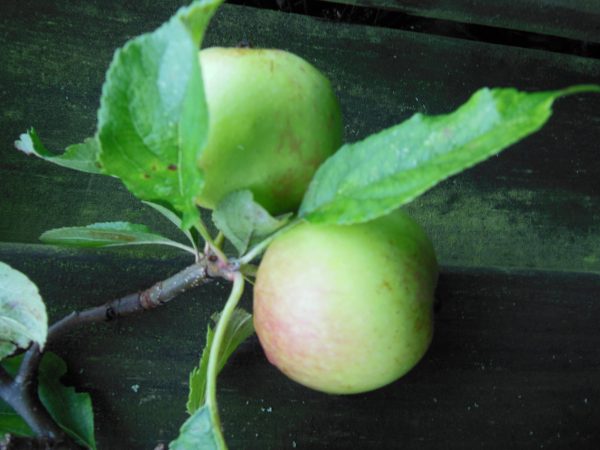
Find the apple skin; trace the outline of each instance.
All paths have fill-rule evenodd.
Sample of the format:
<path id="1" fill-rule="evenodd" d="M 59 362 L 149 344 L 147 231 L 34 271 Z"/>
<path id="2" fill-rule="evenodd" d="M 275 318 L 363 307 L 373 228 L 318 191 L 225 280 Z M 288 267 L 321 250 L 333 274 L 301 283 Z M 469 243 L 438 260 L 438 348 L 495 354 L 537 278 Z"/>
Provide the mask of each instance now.
<path id="1" fill-rule="evenodd" d="M 302 223 L 279 237 L 269 246 L 259 267 L 254 290 L 254 323 L 257 335 L 269 361 L 290 378 L 310 388 L 332 394 L 351 394 L 369 391 L 395 381 L 411 369 L 424 355 L 432 339 L 434 291 L 437 282 L 438 266 L 432 244 L 420 226 L 400 209 L 386 216 L 367 223 L 347 226 Z"/>
<path id="2" fill-rule="evenodd" d="M 209 114 L 209 130 L 208 143 L 199 160 L 199 165 L 205 172 L 205 185 L 197 200 L 198 205 L 212 209 L 227 194 L 236 190 L 251 189 L 255 200 L 273 214 L 296 210 L 309 183 L 318 166 L 341 146 L 343 129 L 339 105 L 328 79 L 309 63 L 297 56 L 281 50 L 265 49 L 212 47 L 199 52 Z"/>

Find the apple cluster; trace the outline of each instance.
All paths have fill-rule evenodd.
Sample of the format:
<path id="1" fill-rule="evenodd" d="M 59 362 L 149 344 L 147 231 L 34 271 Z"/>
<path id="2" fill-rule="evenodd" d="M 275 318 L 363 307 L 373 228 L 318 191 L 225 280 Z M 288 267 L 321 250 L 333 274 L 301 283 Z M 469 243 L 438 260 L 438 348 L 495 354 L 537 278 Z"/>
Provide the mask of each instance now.
<path id="1" fill-rule="evenodd" d="M 433 303 L 438 271 L 434 250 L 425 232 L 404 211 L 398 210 L 373 221 L 347 226 L 304 222 L 279 236 L 268 248 L 259 266 L 254 291 L 254 324 L 260 342 L 270 362 L 292 379 L 308 387 L 328 393 L 349 394 L 373 390 L 397 380 L 418 363 L 430 345 L 433 331 Z M 342 142 L 343 127 L 339 105 L 328 79 L 306 61 L 286 51 L 242 48 L 209 48 L 200 52 L 210 123 L 208 144 L 199 162 L 205 174 L 205 186 L 198 200 L 202 207 L 213 208 L 228 193 L 242 189 L 251 189 L 256 201 L 273 214 L 296 211 L 318 166 L 339 148 Z"/>

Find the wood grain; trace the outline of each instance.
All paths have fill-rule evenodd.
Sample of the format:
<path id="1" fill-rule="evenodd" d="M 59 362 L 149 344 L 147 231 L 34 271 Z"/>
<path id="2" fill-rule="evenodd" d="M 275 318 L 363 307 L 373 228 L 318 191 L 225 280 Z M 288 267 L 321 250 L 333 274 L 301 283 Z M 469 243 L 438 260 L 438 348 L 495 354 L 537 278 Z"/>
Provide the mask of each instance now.
<path id="1" fill-rule="evenodd" d="M 336 0 L 335 3 L 339 3 L 398 11 L 412 15 L 418 16 L 520 31 L 592 42 L 600 43 L 600 3 L 595 0 L 521 0 L 517 2 L 508 0 L 455 0 L 451 1 L 443 0 Z"/>
<path id="2" fill-rule="evenodd" d="M 267 362 L 255 337 L 241 345 L 219 379 L 219 397 L 227 441 L 232 449 L 334 448 L 497 449 L 515 448 L 596 449 L 600 441 L 597 425 L 600 415 L 600 337 L 597 326 L 600 309 L 597 294 L 600 289 L 599 275 L 529 271 L 466 270 L 447 266 L 442 272 L 437 295 L 443 305 L 436 317 L 434 344 L 419 365 L 400 381 L 372 393 L 350 396 L 331 396 L 310 391 L 288 380 Z M 214 283 L 189 292 L 163 308 L 126 320 L 80 329 L 56 342 L 52 349 L 67 359 L 70 370 L 68 381 L 92 394 L 100 448 L 148 449 L 175 436 L 185 414 L 187 373 L 196 364 L 210 314 L 222 306 L 227 286 Z M 121 253 L 64 251 L 42 246 L 0 245 L 0 259 L 31 276 L 49 305 L 51 318 L 58 318 L 72 309 L 87 307 L 151 284 L 158 278 L 168 276 L 188 261 L 185 257 L 140 258 Z M 247 291 L 242 306 L 250 308 L 250 295 Z"/>
<path id="3" fill-rule="evenodd" d="M 128 37 L 152 28 L 176 8 L 158 13 L 150 7 L 144 23 L 139 8 L 114 7 L 117 12 L 105 14 L 98 4 L 58 0 L 41 10 L 22 2 L 5 1 L 0 21 L 0 97 L 4 110 L 0 120 L 0 196 L 3 212 L 0 216 L 0 240 L 15 242 L 36 242 L 39 235 L 48 228 L 112 220 L 124 220 L 147 223 L 168 234 L 170 227 L 131 197 L 115 179 L 72 172 L 22 155 L 11 147 L 16 136 L 33 124 L 50 149 L 60 149 L 93 133 L 102 79 L 114 49 Z M 407 207 L 431 234 L 441 262 L 453 265 L 544 268 L 600 272 L 600 182 L 600 160 L 595 156 L 600 138 L 598 95 L 583 95 L 558 101 L 551 122 L 540 132 L 481 165 L 443 183 Z M 285 48 L 308 59 L 331 78 L 344 110 L 346 140 L 353 141 L 399 122 L 416 112 L 435 114 L 452 111 L 481 86 L 516 86 L 524 90 L 553 89 L 573 84 L 600 82 L 600 61 L 545 52 L 520 49 L 370 27 L 328 23 L 301 16 L 225 5 L 210 26 L 205 45 L 233 45 L 247 37 L 255 46 Z"/>
<path id="4" fill-rule="evenodd" d="M 255 338 L 244 344 L 222 374 L 219 392 L 227 439 L 232 449 L 335 448 L 501 449 L 512 448 L 597 449 L 600 443 L 597 427 L 600 417 L 600 334 L 596 323 L 600 313 L 600 160 L 597 155 L 600 132 L 600 98 L 589 95 L 559 100 L 554 117 L 543 130 L 489 161 L 445 182 L 407 207 L 431 235 L 444 268 L 438 293 L 443 305 L 438 315 L 434 345 L 419 366 L 404 379 L 374 393 L 348 397 L 324 396 L 289 382 L 267 363 Z M 111 220 L 142 222 L 175 238 L 177 233 L 168 223 L 133 199 L 116 180 L 69 171 L 23 155 L 13 150 L 13 140 L 33 124 L 48 147 L 58 150 L 93 133 L 102 80 L 115 48 L 129 38 L 160 25 L 183 1 L 132 1 L 4 0 L 0 9 L 0 259 L 27 273 L 39 285 L 53 318 L 144 287 L 181 269 L 190 260 L 165 250 L 69 251 L 35 244 L 40 233 L 49 228 Z M 353 141 L 419 112 L 435 114 L 452 111 L 480 86 L 515 86 L 528 90 L 557 88 L 576 83 L 600 82 L 600 61 L 590 59 L 371 27 L 327 22 L 308 17 L 225 4 L 212 23 L 204 45 L 233 45 L 246 38 L 256 46 L 284 48 L 303 56 L 330 77 L 344 109 L 346 140 Z M 165 308 L 133 319 L 76 331 L 52 347 L 70 363 L 69 381 L 93 394 L 100 448 L 146 449 L 173 438 L 184 417 L 187 375 L 199 356 L 210 314 L 222 306 L 228 286 L 215 284 L 185 295 Z M 249 291 L 243 302 L 250 309 Z"/>

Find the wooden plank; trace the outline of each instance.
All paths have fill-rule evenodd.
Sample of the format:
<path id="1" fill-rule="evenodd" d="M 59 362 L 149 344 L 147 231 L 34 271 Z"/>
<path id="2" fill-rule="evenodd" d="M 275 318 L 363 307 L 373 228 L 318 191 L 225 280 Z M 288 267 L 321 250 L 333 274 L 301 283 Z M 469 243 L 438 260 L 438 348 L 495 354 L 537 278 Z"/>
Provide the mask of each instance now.
<path id="1" fill-rule="evenodd" d="M 555 117 L 544 131 L 494 159 L 439 186 L 409 208 L 432 234 L 444 268 L 438 294 L 444 305 L 438 315 L 434 344 L 422 363 L 401 381 L 374 393 L 350 397 L 324 396 L 289 382 L 267 363 L 255 338 L 244 344 L 220 378 L 220 399 L 227 439 L 233 449 L 330 448 L 548 448 L 598 448 L 600 335 L 597 328 L 600 257 L 597 242 L 600 235 L 597 144 L 600 140 L 598 98 L 581 96 L 560 101 Z M 114 47 L 135 34 L 153 28 L 172 13 L 177 2 L 75 2 L 64 0 L 44 2 L 5 0 L 0 6 L 0 96 L 4 109 L 0 119 L 0 241 L 0 259 L 27 273 L 40 287 L 54 320 L 74 308 L 83 308 L 143 287 L 178 270 L 190 259 L 163 252 L 80 252 L 30 245 L 45 228 L 122 218 L 169 230 L 168 225 L 140 207 L 114 180 L 71 172 L 23 157 L 10 148 L 16 134 L 34 124 L 50 147 L 59 148 L 92 133 L 101 81 Z M 324 23 L 317 20 L 227 5 L 217 16 L 207 37 L 207 45 L 232 44 L 246 37 L 259 46 L 285 47 L 309 59 L 332 78 L 346 115 L 346 137 L 353 141 L 419 111 L 438 113 L 451 110 L 481 85 L 516 85 L 525 89 L 549 89 L 573 83 L 600 80 L 600 68 L 597 61 L 375 28 Z M 222 306 L 227 286 L 218 283 L 181 297 L 163 309 L 125 321 L 73 332 L 52 347 L 69 361 L 71 383 L 93 394 L 100 448 L 152 448 L 158 440 L 170 441 L 184 418 L 187 373 L 197 360 L 210 314 Z M 563 271 L 519 271 L 520 266 Z M 486 266 L 508 268 L 504 270 L 480 269 Z M 249 291 L 243 305 L 250 307 Z"/>
<path id="2" fill-rule="evenodd" d="M 600 43 L 600 3 L 596 0 L 522 0 L 517 2 L 509 0 L 497 0 L 491 1 L 479 0 L 335 0 L 335 3 L 397 11 L 417 16 L 521 31 L 591 42 Z"/>
<path id="3" fill-rule="evenodd" d="M 0 240 L 12 242 L 37 242 L 38 235 L 48 228 L 111 220 L 127 220 L 146 223 L 168 233 L 171 228 L 147 208 L 141 206 L 113 179 L 73 172 L 21 155 L 11 147 L 17 135 L 33 124 L 49 147 L 59 149 L 92 133 L 102 80 L 114 48 L 132 36 L 155 27 L 175 10 L 178 2 L 105 2 L 101 4 L 60 0 L 44 2 L 5 0 L 0 6 L 0 101 L 4 107 L 0 120 Z M 600 137 L 598 96 L 588 95 L 560 100 L 552 120 L 541 132 L 481 165 L 445 182 L 407 207 L 431 234 L 441 262 L 448 265 L 541 268 L 600 272 L 600 186 L 598 180 L 600 161 L 596 156 Z M 483 86 L 516 86 L 526 90 L 559 88 L 574 83 L 600 82 L 600 61 L 545 52 L 478 43 L 388 29 L 328 23 L 311 18 L 225 4 L 210 27 L 205 45 L 233 45 L 246 38 L 257 46 L 285 48 L 307 58 L 331 78 L 342 105 L 346 126 L 346 140 L 353 141 L 400 121 L 417 111 L 433 114 L 449 112 L 466 100 L 470 93 Z"/>
<path id="4" fill-rule="evenodd" d="M 60 1 L 56 2 L 10 1 L 0 3 L 0 38 L 3 48 L 0 57 L 0 100 L 4 106 L 0 124 L 1 147 L 0 178 L 0 241 L 36 242 L 43 230 L 61 226 L 82 225 L 99 221 L 123 220 L 154 225 L 155 229 L 172 235 L 172 226 L 131 196 L 120 182 L 109 177 L 95 176 L 70 171 L 15 152 L 12 144 L 19 134 L 34 125 L 46 146 L 57 151 L 94 133 L 102 83 L 114 50 L 128 39 L 160 25 L 185 1 L 162 2 L 159 8 L 152 2 L 123 4 L 119 2 L 105 3 Z"/>
<path id="5" fill-rule="evenodd" d="M 330 396 L 310 391 L 286 379 L 266 361 L 255 337 L 242 345 L 220 377 L 219 397 L 227 439 L 232 449 L 334 448 L 495 449 L 517 448 L 596 449 L 600 440 L 597 424 L 600 419 L 600 335 L 598 331 L 600 275 L 527 271 L 464 270 L 444 267 L 437 294 L 443 304 L 437 315 L 434 343 L 422 362 L 403 379 L 379 391 L 353 396 Z M 70 369 L 69 381 L 92 394 L 100 448 L 148 449 L 175 436 L 184 417 L 187 373 L 196 362 L 210 313 L 221 307 L 227 287 L 213 283 L 183 296 L 161 309 L 126 320 L 77 330 L 54 344 L 51 348 L 67 359 Z M 190 263 L 186 257 L 165 257 L 158 251 L 154 259 L 133 257 L 124 252 L 65 251 L 37 245 L 1 244 L 0 259 L 27 273 L 39 286 L 54 320 L 74 308 L 84 308 L 144 287 Z M 249 291 L 242 302 L 250 308 Z"/>

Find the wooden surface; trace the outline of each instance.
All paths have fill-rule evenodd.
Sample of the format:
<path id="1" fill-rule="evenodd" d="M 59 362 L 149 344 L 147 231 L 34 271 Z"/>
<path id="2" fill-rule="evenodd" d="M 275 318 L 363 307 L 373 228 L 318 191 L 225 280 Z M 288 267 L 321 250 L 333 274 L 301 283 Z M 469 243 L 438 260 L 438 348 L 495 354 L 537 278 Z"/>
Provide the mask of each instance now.
<path id="1" fill-rule="evenodd" d="M 444 304 L 438 314 L 434 342 L 424 360 L 401 381 L 372 393 L 353 396 L 330 396 L 314 392 L 288 381 L 266 362 L 255 337 L 242 345 L 220 377 L 220 399 L 226 434 L 231 449 L 344 448 L 472 449 L 597 448 L 600 438 L 597 425 L 600 412 L 599 370 L 600 337 L 597 326 L 600 304 L 590 293 L 598 291 L 598 275 L 445 268 L 437 292 Z M 204 337 L 206 319 L 226 293 L 223 285 L 211 285 L 200 291 L 189 293 L 162 309 L 129 320 L 80 330 L 56 343 L 54 349 L 68 360 L 72 371 L 69 380 L 93 395 L 100 449 L 151 449 L 159 439 L 170 440 L 185 417 L 186 375 L 197 359 L 197 351 Z M 84 308 L 125 292 L 123 287 L 141 288 L 186 262 L 185 258 L 142 259 L 121 255 L 58 251 L 47 247 L 6 244 L 0 247 L 0 259 L 29 274 L 47 298 L 52 300 L 52 315 L 58 317 L 73 308 Z M 250 297 L 246 295 L 243 306 L 250 307 Z"/>
<path id="2" fill-rule="evenodd" d="M 585 41 L 600 43 L 600 2 L 596 0 L 522 0 L 516 1 L 504 0 L 345 0 L 334 0 L 339 3 L 396 11 L 418 16 L 520 31 Z"/>
<path id="3" fill-rule="evenodd" d="M 402 380 L 374 393 L 348 397 L 325 396 L 292 384 L 267 363 L 255 338 L 244 344 L 220 379 L 220 396 L 227 437 L 232 449 L 333 448 L 492 448 L 598 448 L 600 444 L 600 331 L 597 325 L 600 314 L 600 97 L 588 95 L 559 100 L 554 116 L 542 131 L 481 165 L 446 181 L 407 207 L 430 233 L 443 268 L 438 295 L 444 305 L 437 317 L 435 343 L 420 365 Z M 101 83 L 114 49 L 129 38 L 160 25 L 183 1 L 153 2 L 3 0 L 0 11 L 0 259 L 29 275 L 39 285 L 53 317 L 147 286 L 181 268 L 189 259 L 161 250 L 104 252 L 70 251 L 39 245 L 36 237 L 48 228 L 112 220 L 141 222 L 175 237 L 168 224 L 134 200 L 116 180 L 69 171 L 15 152 L 11 143 L 33 124 L 49 148 L 60 149 L 93 133 Z M 353 141 L 406 118 L 417 111 L 433 114 L 452 111 L 480 86 L 515 86 L 526 90 L 558 88 L 575 83 L 600 82 L 600 60 L 371 27 L 327 22 L 318 19 L 226 4 L 218 13 L 207 34 L 205 45 L 233 45 L 246 38 L 256 46 L 284 48 L 305 57 L 330 77 L 343 106 L 346 140 Z M 202 346 L 208 317 L 223 304 L 227 286 L 216 284 L 186 295 L 163 309 L 126 321 L 79 331 L 63 339 L 54 348 L 71 366 L 70 378 L 79 388 L 91 391 L 97 416 L 97 432 L 101 448 L 151 449 L 157 441 L 172 439 L 184 417 L 187 376 Z M 249 291 L 244 302 L 250 307 Z"/>
<path id="4" fill-rule="evenodd" d="M 100 220 L 153 221 L 154 214 L 134 200 L 116 180 L 67 171 L 13 151 L 12 143 L 19 134 L 33 124 L 49 148 L 60 149 L 93 133 L 102 79 L 114 48 L 130 37 L 160 24 L 177 7 L 176 2 L 163 6 L 162 14 L 149 5 L 145 26 L 140 17 L 143 6 L 130 10 L 120 7 L 107 16 L 93 3 L 57 2 L 41 11 L 28 3 L 8 1 L 1 6 L 8 12 L 1 16 L 3 42 L 0 57 L 0 102 L 4 105 L 0 133 L 2 149 L 0 198 L 9 214 L 0 215 L 0 238 L 14 242 L 36 242 L 41 232 L 52 227 L 85 224 Z M 540 268 L 600 271 L 600 181 L 600 161 L 594 154 L 600 141 L 598 97 L 588 95 L 559 100 L 555 115 L 544 130 L 487 162 L 438 186 L 408 207 L 431 234 L 442 263 L 454 265 Z M 301 16 L 233 6 L 223 8 L 211 25 L 205 45 L 234 45 L 246 37 L 257 46 L 285 48 L 305 57 L 330 76 L 343 107 L 347 140 L 355 140 L 400 121 L 417 111 L 433 114 L 452 111 L 481 86 L 515 86 L 525 90 L 553 89 L 576 83 L 600 81 L 600 60 L 375 28 L 328 23 Z"/>

